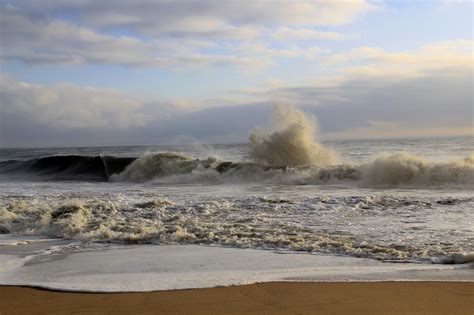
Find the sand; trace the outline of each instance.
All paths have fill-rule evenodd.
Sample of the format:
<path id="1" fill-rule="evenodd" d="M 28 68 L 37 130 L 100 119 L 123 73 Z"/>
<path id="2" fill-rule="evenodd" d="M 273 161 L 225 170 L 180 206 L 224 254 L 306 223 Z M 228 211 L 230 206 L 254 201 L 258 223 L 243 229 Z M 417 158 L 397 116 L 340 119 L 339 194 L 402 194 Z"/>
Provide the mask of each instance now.
<path id="1" fill-rule="evenodd" d="M 327 314 L 474 314 L 474 282 L 388 282 L 366 283 L 300 283 L 278 282 L 226 287 L 138 293 L 80 293 L 51 291 L 26 287 L 0 286 L 0 315 L 25 313 L 44 314 L 74 313 L 129 314 L 136 313 L 163 314 Z"/>

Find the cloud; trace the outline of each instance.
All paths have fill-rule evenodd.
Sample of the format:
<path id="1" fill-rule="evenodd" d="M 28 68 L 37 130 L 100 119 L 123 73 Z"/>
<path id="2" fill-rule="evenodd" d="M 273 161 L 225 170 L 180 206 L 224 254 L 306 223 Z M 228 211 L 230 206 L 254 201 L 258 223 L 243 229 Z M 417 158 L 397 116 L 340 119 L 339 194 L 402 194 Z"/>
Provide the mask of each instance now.
<path id="1" fill-rule="evenodd" d="M 317 114 L 323 132 L 327 136 L 343 138 L 354 137 L 384 137 L 432 135 L 448 135 L 457 133 L 469 134 L 474 132 L 474 115 L 472 86 L 473 78 L 473 73 L 472 68 L 447 68 L 436 71 L 427 71 L 421 75 L 413 77 L 394 77 L 389 74 L 384 76 L 379 73 L 375 76 L 371 75 L 348 77 L 334 84 L 325 86 L 314 86 L 310 85 L 279 88 L 268 92 L 273 98 L 304 106 Z"/>
<path id="2" fill-rule="evenodd" d="M 0 76 L 0 147 L 35 146 L 102 145 L 173 143 L 199 141 L 217 142 L 222 141 L 238 141 L 246 138 L 248 130 L 256 125 L 264 116 L 265 108 L 246 106 L 247 111 L 239 107 L 196 108 L 195 104 L 183 99 L 169 101 L 159 100 L 147 100 L 129 96 L 113 90 L 106 90 L 67 84 L 41 85 L 17 81 L 6 76 Z M 249 112 L 255 112 L 254 118 L 248 118 Z"/>
<path id="3" fill-rule="evenodd" d="M 355 48 L 345 53 L 336 54 L 324 53 L 318 58 L 325 64 L 327 58 L 344 56 L 343 60 L 339 59 L 340 66 L 339 71 L 330 76 L 307 78 L 296 83 L 279 80 L 277 86 L 267 85 L 239 89 L 233 92 L 247 95 L 256 99 L 290 103 L 302 106 L 317 114 L 323 133 L 332 137 L 374 137 L 430 135 L 474 134 L 473 82 L 474 64 L 472 60 L 472 41 L 457 40 L 426 45 L 412 51 L 388 52 L 378 48 L 368 47 Z"/>
<path id="4" fill-rule="evenodd" d="M 329 50 L 318 47 L 306 49 L 293 46 L 291 52 L 296 55 L 317 61 L 311 65 L 318 72 L 325 70 L 323 75 L 299 77 L 297 83 L 292 77 L 290 82 L 276 77 L 271 79 L 277 82 L 282 91 L 288 91 L 308 88 L 329 91 L 334 91 L 347 82 L 355 82 L 360 81 L 361 85 L 367 80 L 371 80 L 375 87 L 380 77 L 380 84 L 389 81 L 395 83 L 420 78 L 453 77 L 455 80 L 466 73 L 472 72 L 474 68 L 474 63 L 472 59 L 472 49 L 474 41 L 470 40 L 455 40 L 431 43 L 409 51 L 388 51 L 375 47 L 357 47 L 341 53 L 334 53 Z M 265 84 L 261 86 L 243 87 L 232 91 L 235 93 L 241 93 L 258 97 L 274 94 L 275 90 L 269 89 Z M 265 50 L 265 54 L 271 55 L 272 51 L 264 47 L 260 50 Z M 347 100 L 331 93 L 333 99 Z M 333 64 L 334 68 L 328 68 L 328 64 Z M 277 94 L 276 97 L 284 97 L 284 95 Z M 366 91 L 372 91 L 369 87 Z M 323 94 L 329 96 L 328 92 Z M 327 74 L 328 69 L 332 70 Z"/>
<path id="5" fill-rule="evenodd" d="M 472 127 L 456 127 L 426 128 L 396 129 L 391 129 L 379 128 L 372 126 L 362 127 L 352 129 L 348 131 L 329 133 L 324 134 L 326 139 L 342 139 L 346 140 L 351 139 L 370 139 L 377 138 L 381 139 L 400 138 L 427 137 L 438 137 L 442 136 L 447 137 L 451 137 L 473 135 L 474 131 Z"/>
<path id="6" fill-rule="evenodd" d="M 310 82 L 306 84 L 289 86 L 282 80 L 274 78 L 266 82 L 264 89 L 233 90 L 228 99 L 218 98 L 210 100 L 212 108 L 203 109 L 198 104 L 183 100 L 168 101 L 139 99 L 116 91 L 96 89 L 68 84 L 38 85 L 16 81 L 7 77 L 1 78 L 0 139 L 2 146 L 39 145 L 146 144 L 193 142 L 221 143 L 226 142 L 246 142 L 250 130 L 258 126 L 264 126 L 275 102 L 290 102 L 317 116 L 323 137 L 340 138 L 394 137 L 457 135 L 474 134 L 474 115 L 472 86 L 473 78 L 472 67 L 460 68 L 454 66 L 441 69 L 426 69 L 415 76 L 392 76 L 391 72 L 342 77 Z M 234 106 L 223 106 L 229 104 L 236 104 L 238 99 L 246 100 L 245 104 Z"/>
<path id="7" fill-rule="evenodd" d="M 2 46 L 1 57 L 5 60 L 22 60 L 28 63 L 36 64 L 87 63 L 118 63 L 132 65 L 142 65 L 157 62 L 149 53 L 151 46 L 136 39 L 128 37 L 115 37 L 98 33 L 87 28 L 79 27 L 61 20 L 35 20 L 20 14 L 17 10 L 11 9 L 2 11 L 2 28 L 1 32 Z"/>
<path id="8" fill-rule="evenodd" d="M 100 90 L 67 84 L 62 84 L 51 86 L 34 85 L 23 82 L 18 82 L 3 76 L 0 80 L 2 107 L 2 116 L 6 119 L 13 112 L 19 115 L 24 115 L 37 122 L 58 127 L 82 128 L 103 126 L 104 128 L 117 127 L 126 127 L 145 121 L 146 116 L 133 114 L 139 105 L 135 100 L 124 97 L 117 92 Z"/>
<path id="9" fill-rule="evenodd" d="M 442 42 L 434 43 L 422 46 L 417 49 L 410 51 L 389 52 L 377 47 L 362 47 L 354 48 L 346 52 L 329 55 L 321 61 L 323 65 L 338 65 L 361 64 L 365 66 L 373 65 L 385 71 L 390 68 L 396 68 L 400 70 L 414 72 L 425 69 L 437 69 L 449 67 L 472 67 L 473 62 L 472 57 L 472 49 L 474 41 L 470 40 L 454 40 Z M 358 70 L 357 66 L 351 69 Z"/>
<path id="10" fill-rule="evenodd" d="M 0 111 L 1 131 L 0 142 L 9 143 L 15 143 L 15 138 L 27 132 L 29 135 L 49 133 L 60 138 L 62 133 L 75 129 L 80 135 L 82 131 L 93 130 L 98 133 L 126 130 L 143 127 L 190 111 L 193 107 L 184 100 L 168 101 L 161 100 L 151 101 L 129 96 L 113 90 L 108 90 L 85 87 L 69 84 L 41 85 L 17 81 L 5 76 L 0 76 Z M 48 143 L 51 138 L 43 138 L 39 142 Z M 63 138 L 62 146 L 67 142 L 67 138 Z"/>
<path id="11" fill-rule="evenodd" d="M 348 36 L 344 34 L 339 32 L 321 31 L 316 31 L 311 29 L 303 28 L 296 28 L 280 27 L 273 33 L 272 37 L 278 40 L 306 40 L 310 39 L 333 40 L 341 40 L 349 38 Z"/>
<path id="12" fill-rule="evenodd" d="M 2 14 L 2 49 L 0 53 L 1 59 L 8 61 L 13 60 L 21 60 L 30 64 L 82 64 L 86 63 L 99 64 L 118 64 L 134 66 L 187 67 L 192 66 L 229 65 L 247 67 L 261 67 L 270 63 L 264 55 L 258 58 L 242 55 L 207 53 L 200 52 L 201 49 L 214 48 L 213 43 L 199 40 L 186 40 L 178 42 L 170 41 L 143 41 L 132 37 L 120 36 L 112 36 L 101 33 L 60 20 L 35 20 L 20 14 L 17 10 L 11 9 L 9 14 Z"/>
<path id="13" fill-rule="evenodd" d="M 242 32 L 246 32 L 245 27 L 256 27 L 282 25 L 292 26 L 305 25 L 338 25 L 350 23 L 363 13 L 376 9 L 374 5 L 362 0 L 334 1 L 307 0 L 295 1 L 279 1 L 256 0 L 244 2 L 231 0 L 170 1 L 166 0 L 137 0 L 132 2 L 127 0 L 105 1 L 62 1 L 40 0 L 20 4 L 23 10 L 33 13 L 41 13 L 48 12 L 56 15 L 67 13 L 73 15 L 83 23 L 104 29 L 120 28 L 128 28 L 143 35 L 152 36 L 170 35 L 175 36 L 194 36 L 199 35 L 242 38 Z"/>
<path id="14" fill-rule="evenodd" d="M 359 137 L 380 137 L 469 134 L 474 132 L 473 83 L 472 41 L 455 40 L 430 44 L 408 51 L 387 51 L 374 47 L 360 47 L 336 54 L 318 47 L 308 50 L 295 46 L 285 49 L 269 48 L 264 43 L 252 42 L 231 48 L 229 55 L 213 55 L 213 61 L 205 54 L 178 55 L 167 61 L 182 64 L 207 64 L 211 62 L 231 63 L 248 62 L 255 67 L 255 62 L 269 63 L 275 58 L 315 58 L 315 63 L 324 63 L 332 56 L 344 56 L 338 60 L 339 73 L 302 78 L 298 81 L 287 81 L 275 75 L 261 84 L 246 88 L 238 86 L 224 94 L 191 103 L 184 99 L 171 101 L 133 97 L 117 91 L 66 84 L 42 85 L 17 81 L 5 76 L 0 78 L 2 144 L 41 143 L 75 144 L 85 142 L 120 144 L 147 141 L 151 143 L 198 140 L 204 142 L 246 141 L 249 129 L 264 124 L 270 105 L 279 102 L 289 102 L 317 115 L 323 135 L 336 138 Z M 206 105 L 214 108 L 203 109 Z"/>
<path id="15" fill-rule="evenodd" d="M 264 43 L 270 47 L 272 29 L 278 27 L 279 40 L 296 32 L 303 36 L 337 39 L 342 33 L 307 31 L 297 26 L 336 25 L 348 23 L 365 12 L 372 11 L 375 7 L 362 0 L 355 0 L 343 2 L 311 1 L 266 1 L 260 0 L 248 2 L 244 5 L 239 1 L 218 1 L 214 0 L 192 1 L 143 0 L 135 1 L 68 1 L 40 0 L 32 2 L 22 2 L 0 5 L 2 49 L 0 57 L 4 62 L 19 60 L 33 65 L 40 64 L 115 64 L 131 66 L 177 67 L 228 66 L 257 69 L 273 64 L 273 58 L 308 58 L 315 50 L 304 52 L 302 48 L 295 47 L 271 48 L 258 52 L 233 48 Z M 287 25 L 292 28 L 284 29 L 281 25 Z"/>

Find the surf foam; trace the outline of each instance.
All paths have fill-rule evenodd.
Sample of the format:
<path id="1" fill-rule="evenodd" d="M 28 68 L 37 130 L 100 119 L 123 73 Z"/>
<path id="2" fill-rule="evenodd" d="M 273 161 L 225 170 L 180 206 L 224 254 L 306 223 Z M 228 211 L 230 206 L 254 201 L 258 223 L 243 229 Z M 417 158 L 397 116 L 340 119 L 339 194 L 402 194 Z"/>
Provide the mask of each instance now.
<path id="1" fill-rule="evenodd" d="M 472 256 L 448 256 L 462 252 L 472 252 L 472 245 L 469 240 L 470 227 L 466 225 L 464 238 L 452 231 L 459 228 L 459 221 L 443 223 L 434 233 L 433 228 L 438 220 L 427 222 L 426 213 L 439 212 L 438 218 L 443 217 L 453 211 L 464 211 L 462 219 L 467 220 L 470 216 L 468 211 L 474 202 L 474 198 L 440 199 L 417 199 L 389 196 L 290 198 L 283 199 L 263 197 L 225 198 L 208 197 L 195 199 L 177 198 L 172 200 L 155 197 L 144 199 L 142 195 L 125 199 L 121 196 L 111 196 L 79 198 L 63 195 L 53 198 L 12 197 L 0 199 L 0 230 L 5 234 L 35 235 L 95 242 L 173 244 L 200 244 L 271 249 L 282 249 L 294 251 L 332 253 L 360 257 L 368 257 L 383 260 L 418 261 L 444 263 L 466 263 L 472 261 Z"/>

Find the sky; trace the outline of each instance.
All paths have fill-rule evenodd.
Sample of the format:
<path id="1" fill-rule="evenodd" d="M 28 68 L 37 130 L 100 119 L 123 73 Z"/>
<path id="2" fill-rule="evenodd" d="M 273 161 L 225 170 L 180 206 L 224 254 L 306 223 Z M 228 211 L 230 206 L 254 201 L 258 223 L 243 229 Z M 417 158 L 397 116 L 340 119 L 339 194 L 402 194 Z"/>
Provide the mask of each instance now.
<path id="1" fill-rule="evenodd" d="M 317 118 L 320 137 L 324 139 L 351 139 L 474 135 L 473 74 L 473 23 L 474 5 L 473 1 L 402 1 L 218 0 L 134 0 L 70 0 L 0 1 L 0 147 L 208 143 L 246 143 L 250 131 L 267 125 L 273 106 L 280 104 L 291 104 Z"/>

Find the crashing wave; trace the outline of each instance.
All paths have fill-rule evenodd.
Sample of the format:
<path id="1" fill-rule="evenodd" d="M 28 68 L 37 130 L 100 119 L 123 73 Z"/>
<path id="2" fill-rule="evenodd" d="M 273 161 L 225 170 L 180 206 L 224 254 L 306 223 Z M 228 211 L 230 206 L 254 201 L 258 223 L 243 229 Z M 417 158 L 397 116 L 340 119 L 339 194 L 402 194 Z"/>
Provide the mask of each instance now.
<path id="1" fill-rule="evenodd" d="M 438 162 L 431 162 L 422 157 L 403 152 L 392 155 L 385 154 L 376 157 L 365 163 L 359 165 L 347 164 L 337 164 L 338 158 L 336 153 L 320 144 L 315 138 L 316 124 L 310 117 L 292 107 L 280 107 L 275 108 L 275 120 L 269 134 L 251 133 L 249 140 L 249 156 L 252 161 L 223 161 L 213 157 L 198 159 L 172 152 L 147 153 L 140 157 L 90 156 L 69 155 L 65 156 L 51 156 L 25 161 L 8 161 L 0 162 L 0 177 L 12 178 L 33 176 L 41 179 L 62 180 L 85 180 L 131 182 L 180 183 L 244 183 L 248 182 L 290 184 L 353 184 L 360 187 L 389 188 L 396 187 L 429 187 L 451 185 L 474 185 L 474 155 L 456 161 Z"/>
<path id="2" fill-rule="evenodd" d="M 472 155 L 460 160 L 448 162 L 430 162 L 422 157 L 411 155 L 405 152 L 403 152 L 393 155 L 384 155 L 377 157 L 370 162 L 359 166 L 362 184 L 366 186 L 386 188 L 404 186 L 422 187 L 425 186 L 438 186 L 446 184 L 474 184 L 474 156 Z"/>
<path id="3" fill-rule="evenodd" d="M 81 180 L 131 182 L 180 183 L 209 183 L 213 184 L 230 183 L 275 183 L 292 185 L 311 184 L 348 184 L 360 187 L 384 188 L 407 187 L 411 188 L 424 187 L 442 187 L 448 185 L 474 185 L 474 156 L 447 162 L 431 162 L 421 157 L 402 152 L 392 155 L 381 155 L 364 164 L 358 165 L 347 164 L 326 166 L 311 165 L 299 166 L 275 166 L 250 162 L 240 162 L 222 161 L 216 158 L 196 159 L 178 153 L 162 152 L 160 153 L 148 153 L 139 158 L 129 158 L 106 156 L 53 156 L 28 161 L 3 163 L 0 167 L 0 174 L 9 178 L 17 176 L 35 176 L 41 179 L 68 180 Z"/>
<path id="4" fill-rule="evenodd" d="M 306 165 L 325 166 L 333 164 L 337 157 L 335 152 L 324 147 L 315 139 L 316 127 L 316 123 L 303 113 L 292 107 L 278 106 L 275 110 L 275 119 L 272 129 L 274 129 L 273 133 L 266 135 L 261 135 L 256 131 L 252 133 L 249 138 L 249 144 L 250 156 L 254 161 L 268 165 L 275 166 L 299 166 Z"/>

